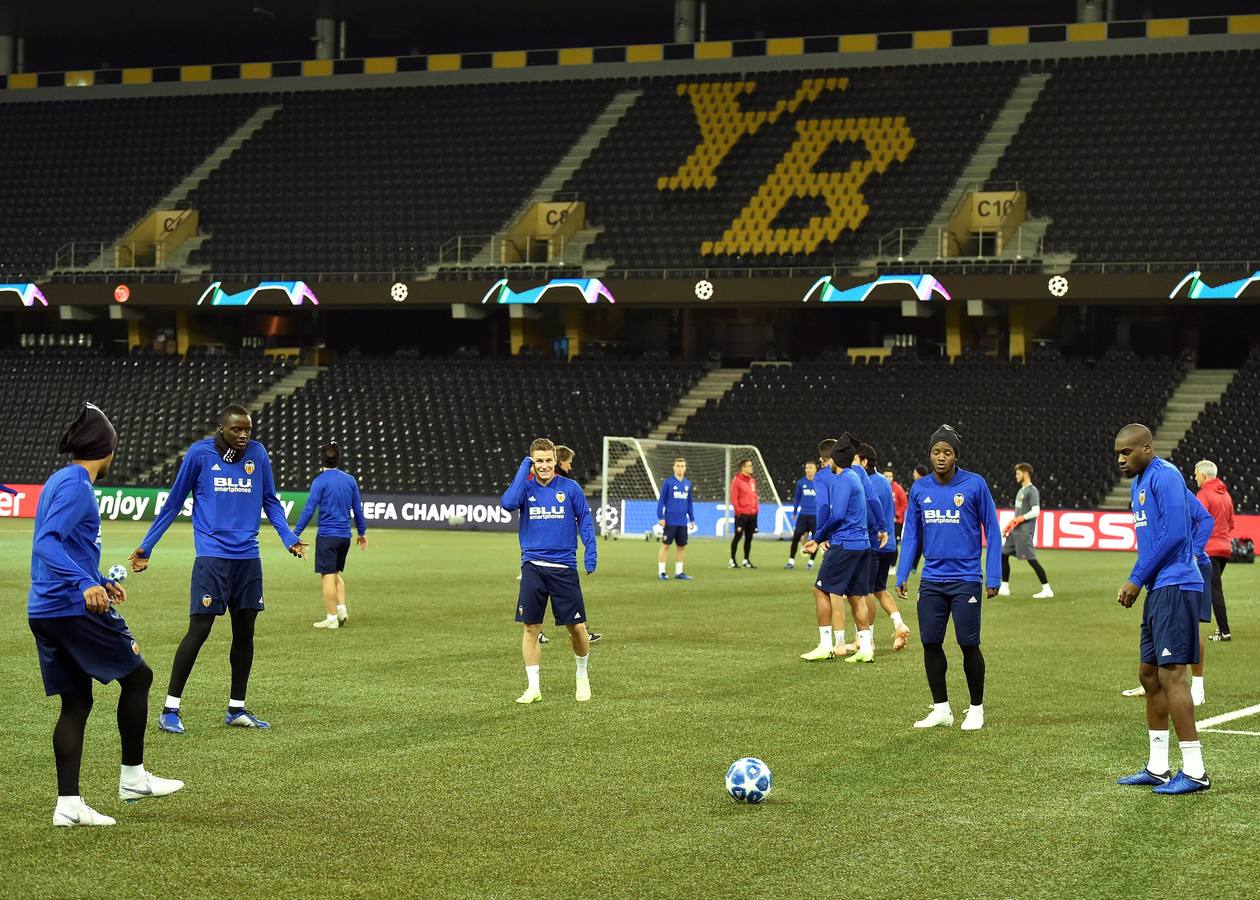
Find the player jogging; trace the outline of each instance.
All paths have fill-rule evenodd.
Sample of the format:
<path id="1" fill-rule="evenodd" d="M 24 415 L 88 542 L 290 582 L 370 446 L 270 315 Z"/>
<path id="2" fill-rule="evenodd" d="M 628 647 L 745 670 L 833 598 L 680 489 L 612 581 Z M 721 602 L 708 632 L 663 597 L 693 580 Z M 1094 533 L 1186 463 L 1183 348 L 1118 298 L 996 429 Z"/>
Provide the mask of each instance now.
<path id="1" fill-rule="evenodd" d="M 311 484 L 309 496 L 294 530 L 298 538 L 318 508 L 319 512 L 315 559 L 315 572 L 320 575 L 326 618 L 314 623 L 315 628 L 334 630 L 346 625 L 348 618 L 344 580 L 342 575 L 351 541 L 350 518 L 352 513 L 358 533 L 357 542 L 361 550 L 367 550 L 366 526 L 358 483 L 355 478 L 340 469 L 340 449 L 336 443 L 329 443 L 320 449 L 321 471 Z"/>
<path id="2" fill-rule="evenodd" d="M 520 510 L 519 541 L 522 552 L 522 572 L 516 619 L 523 624 L 522 649 L 528 688 L 515 702 L 525 704 L 541 700 L 539 667 L 541 654 L 538 637 L 549 601 L 555 623 L 568 629 L 576 662 L 576 699 L 581 702 L 591 698 L 588 670 L 589 648 L 584 601 L 577 571 L 577 538 L 580 533 L 584 547 L 584 569 L 589 576 L 597 569 L 597 546 L 590 508 L 578 483 L 556 473 L 555 445 L 547 438 L 536 438 L 501 501 L 501 507 L 510 511 Z M 527 479 L 532 469 L 534 480 Z"/>
<path id="3" fill-rule="evenodd" d="M 808 460 L 804 463 L 804 474 L 795 485 L 793 500 L 793 509 L 795 525 L 785 569 L 794 569 L 797 551 L 802 538 L 812 535 L 816 527 L 816 491 L 815 480 L 818 470 L 818 461 Z M 808 556 L 807 569 L 813 569 L 816 552 Z"/>
<path id="4" fill-rule="evenodd" d="M 1205 588 L 1194 559 L 1188 492 L 1181 474 L 1171 464 L 1155 456 L 1148 427 L 1133 422 L 1120 430 L 1113 445 L 1120 473 L 1131 480 L 1131 506 L 1137 543 L 1137 560 L 1130 575 L 1117 594 L 1119 604 L 1129 609 L 1146 586 L 1139 646 L 1139 679 L 1145 691 L 1149 754 L 1145 769 L 1117 780 L 1122 785 L 1150 786 L 1159 794 L 1184 794 L 1211 788 L 1204 764 L 1185 667 L 1199 660 L 1198 634 L 1200 593 Z M 1180 743 L 1183 768 L 1171 777 L 1169 762 L 1168 725 L 1170 716 Z"/>
<path id="5" fill-rule="evenodd" d="M 676 545 L 675 568 L 675 580 L 692 580 L 684 571 L 684 560 L 688 537 L 688 528 L 695 523 L 692 482 L 685 478 L 687 463 L 683 457 L 677 457 L 673 463 L 673 475 L 665 479 L 661 486 L 657 507 L 658 524 L 663 530 L 662 543 L 658 556 L 658 580 L 669 580 L 666 571 L 667 552 L 671 542 Z"/>
<path id="6" fill-rule="evenodd" d="M 43 487 L 35 515 L 27 618 L 36 643 L 46 696 L 60 695 L 61 711 L 52 736 L 59 791 L 52 824 L 64 827 L 114 825 L 115 820 L 94 810 L 81 798 L 79 782 L 86 725 L 93 704 L 92 679 L 105 684 L 116 679 L 121 685 L 116 717 L 122 746 L 119 799 L 130 802 L 170 794 L 183 787 L 183 781 L 156 777 L 143 768 L 144 734 L 153 674 L 125 622 L 113 607 L 127 600 L 122 585 L 100 574 L 101 520 L 92 484 L 109 471 L 117 444 L 117 435 L 105 414 L 89 402 L 63 436 L 58 451 L 72 454 L 72 463 L 53 474 Z"/>
<path id="7" fill-rule="evenodd" d="M 978 731 L 984 724 L 983 702 L 985 663 L 980 644 L 982 599 L 996 597 L 1000 576 L 1000 532 L 994 500 L 985 479 L 956 465 L 960 452 L 960 436 L 950 425 L 942 425 L 931 437 L 929 448 L 932 473 L 917 480 L 911 489 L 896 582 L 897 596 L 907 599 L 906 585 L 912 564 L 921 546 L 924 563 L 917 606 L 926 675 L 933 702 L 928 716 L 914 723 L 914 728 L 950 727 L 954 720 L 947 693 L 947 659 L 943 646 L 948 620 L 953 617 L 955 636 L 960 647 L 971 701 L 961 729 Z M 980 567 L 983 540 L 987 541 L 983 574 Z"/>
<path id="8" fill-rule="evenodd" d="M 1049 599 L 1055 596 L 1044 569 L 1036 557 L 1035 545 L 1036 521 L 1040 512 L 1040 497 L 1038 488 L 1032 483 L 1033 467 L 1028 463 L 1018 463 L 1015 467 L 1015 480 L 1020 486 L 1015 499 L 1015 517 L 1003 528 L 1004 540 L 1002 551 L 1002 578 L 998 596 L 1010 596 L 1011 555 L 1027 561 L 1041 582 L 1041 590 L 1033 595 L 1033 599 Z"/>
<path id="9" fill-rule="evenodd" d="M 901 651 L 908 641 L 910 632 L 887 585 L 889 572 L 897 563 L 897 542 L 894 534 L 900 530 L 895 523 L 896 509 L 895 498 L 891 482 L 875 470 L 874 463 L 878 453 L 872 445 L 863 442 L 859 449 L 860 461 L 867 471 L 870 485 L 883 509 L 884 515 L 882 530 L 887 542 L 883 547 L 872 547 L 873 559 L 872 598 L 868 598 L 867 616 L 873 636 L 874 608 L 873 601 L 877 601 L 886 614 L 892 619 L 894 626 L 893 651 Z"/>
<path id="10" fill-rule="evenodd" d="M 263 606 L 263 582 L 258 536 L 262 510 L 292 555 L 304 559 L 307 546 L 289 529 L 284 510 L 276 495 L 269 456 L 261 443 L 250 440 L 252 420 L 245 407 L 232 403 L 223 409 L 215 436 L 194 443 L 186 453 L 166 502 L 130 559 L 133 572 L 145 572 L 154 549 L 176 517 L 191 492 L 193 498 L 192 521 L 196 556 L 191 576 L 189 628 L 175 653 L 166 700 L 158 724 L 161 731 L 184 734 L 180 709 L 182 694 L 199 652 L 219 615 L 230 613 L 232 632 L 230 655 L 231 690 L 224 722 L 228 725 L 258 728 L 270 727 L 246 709 L 245 699 L 253 658 L 255 621 Z"/>
<path id="11" fill-rule="evenodd" d="M 742 568 L 749 569 L 756 568 L 749 559 L 753 537 L 757 529 L 759 506 L 756 479 L 753 474 L 754 470 L 752 458 L 742 458 L 737 465 L 737 473 L 732 480 L 730 487 L 730 501 L 734 516 L 734 532 L 730 548 L 729 568 L 736 568 L 736 554 L 738 545 L 742 536 L 744 546 Z"/>

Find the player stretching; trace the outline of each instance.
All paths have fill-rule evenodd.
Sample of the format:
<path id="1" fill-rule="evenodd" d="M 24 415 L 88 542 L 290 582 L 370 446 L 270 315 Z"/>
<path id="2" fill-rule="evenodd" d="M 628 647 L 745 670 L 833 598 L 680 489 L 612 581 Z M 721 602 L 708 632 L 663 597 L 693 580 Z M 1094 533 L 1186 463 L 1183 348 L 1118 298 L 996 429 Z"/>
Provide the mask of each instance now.
<path id="1" fill-rule="evenodd" d="M 1041 590 L 1033 595 L 1033 599 L 1049 599 L 1055 596 L 1044 569 L 1036 558 L 1035 544 L 1036 522 L 1040 512 L 1040 497 L 1038 488 L 1032 483 L 1033 467 L 1027 463 L 1018 463 L 1015 467 L 1015 479 L 1020 486 L 1015 499 L 1015 517 L 1003 528 L 1004 540 L 1002 551 L 1002 579 L 998 596 L 1010 596 L 1010 556 L 1014 555 L 1019 559 L 1027 561 L 1039 579 L 1042 586 Z"/>
<path id="2" fill-rule="evenodd" d="M 859 452 L 860 460 L 869 475 L 869 483 L 881 504 L 884 514 L 883 532 L 888 540 L 884 546 L 872 549 L 875 562 L 873 567 L 872 592 L 873 601 L 868 603 L 868 619 L 872 627 L 872 644 L 874 613 L 873 600 L 877 602 L 894 623 L 893 651 L 899 651 L 907 645 L 910 632 L 887 585 L 889 572 L 897 561 L 897 545 L 895 534 L 898 530 L 895 520 L 896 514 L 895 498 L 891 482 L 875 470 L 874 462 L 878 453 L 871 444 L 862 443 Z"/>
<path id="3" fill-rule="evenodd" d="M 793 500 L 793 510 L 795 517 L 795 527 L 785 568 L 794 570 L 797 551 L 802 538 L 812 535 L 816 527 L 816 493 L 815 480 L 818 469 L 818 462 L 809 459 L 804 465 L 804 476 L 796 483 Z M 813 569 L 816 552 L 809 555 L 806 568 Z"/>
<path id="4" fill-rule="evenodd" d="M 320 448 L 321 472 L 311 484 L 309 497 L 293 532 L 299 537 L 317 509 L 319 513 L 314 570 L 320 575 L 326 618 L 314 623 L 314 628 L 337 629 L 346 624 L 348 619 L 343 572 L 351 540 L 350 517 L 352 512 L 358 533 L 357 543 L 362 551 L 367 549 L 366 526 L 358 483 L 354 477 L 339 469 L 340 451 L 337 444 L 332 443 Z"/>
<path id="5" fill-rule="evenodd" d="M 1146 694 L 1149 754 L 1145 769 L 1117 780 L 1119 784 L 1150 786 L 1159 794 L 1182 794 L 1208 789 L 1211 783 L 1205 771 L 1185 665 L 1199 661 L 1198 633 L 1200 592 L 1205 588 L 1194 559 L 1188 491 L 1181 475 L 1171 464 L 1154 456 L 1151 431 L 1144 425 L 1132 423 L 1120 430 L 1113 449 L 1122 475 L 1131 479 L 1131 502 L 1137 545 L 1137 562 L 1116 598 L 1126 609 L 1132 606 L 1144 585 L 1147 589 L 1141 625 L 1139 677 Z M 1168 727 L 1170 715 L 1180 743 L 1183 768 L 1170 778 Z"/>
<path id="6" fill-rule="evenodd" d="M 746 569 L 756 569 L 749 559 L 752 540 L 757 528 L 759 505 L 753 462 L 749 457 L 739 460 L 737 473 L 732 480 L 730 487 L 731 506 L 734 513 L 734 532 L 730 548 L 729 568 L 736 568 L 736 554 L 738 545 L 742 536 L 744 546 L 742 567 Z"/>
<path id="7" fill-rule="evenodd" d="M 867 503 L 864 483 L 850 465 L 858 449 L 847 432 L 840 441 L 829 439 L 819 444 L 820 460 L 828 458 L 827 466 L 815 477 L 818 526 L 813 538 L 805 546 L 806 552 L 824 551 L 823 561 L 813 590 L 820 642 L 815 649 L 800 655 L 806 661 L 824 660 L 847 654 L 843 643 L 845 598 L 855 609 L 855 617 L 863 598 L 870 590 L 869 539 L 867 529 Z"/>
<path id="8" fill-rule="evenodd" d="M 929 454 L 933 472 L 916 481 L 911 489 L 896 582 L 897 596 L 907 599 L 906 582 L 921 546 L 924 563 L 918 598 L 918 617 L 927 679 L 933 700 L 931 712 L 913 727 L 952 726 L 954 718 L 948 699 L 946 675 L 948 664 L 943 645 L 948 621 L 952 615 L 956 639 L 963 653 L 963 663 L 971 701 L 961 729 L 978 731 L 984 724 L 983 702 L 985 663 L 980 647 L 981 599 L 995 597 L 999 586 L 1001 546 L 996 539 L 1000 531 L 994 500 L 985 479 L 957 466 L 961 439 L 953 428 L 944 424 L 932 435 Z M 983 537 L 987 542 L 983 575 L 979 565 Z"/>
<path id="9" fill-rule="evenodd" d="M 291 531 L 276 493 L 267 449 L 249 437 L 253 422 L 246 408 L 233 403 L 223 409 L 215 436 L 194 443 L 185 455 L 166 502 L 130 559 L 133 572 L 146 571 L 152 552 L 191 494 L 193 498 L 192 521 L 196 556 L 191 577 L 189 629 L 178 646 L 173 663 L 167 697 L 157 726 L 163 731 L 184 734 L 180 710 L 182 693 L 200 650 L 211 631 L 215 618 L 229 611 L 231 620 L 231 691 L 224 722 L 228 725 L 261 728 L 270 726 L 245 709 L 245 697 L 253 660 L 255 620 L 263 607 L 263 584 L 258 535 L 263 510 L 290 553 L 305 560 L 306 545 Z"/>
<path id="10" fill-rule="evenodd" d="M 663 581 L 668 579 L 666 572 L 667 550 L 672 541 L 676 546 L 675 569 L 675 580 L 692 580 L 684 571 L 684 560 L 688 537 L 688 526 L 695 523 L 692 482 L 685 478 L 687 464 L 685 458 L 677 457 L 673 463 L 673 476 L 665 479 L 661 487 L 657 507 L 658 524 L 663 528 L 662 544 L 658 557 L 658 578 Z"/>
<path id="11" fill-rule="evenodd" d="M 528 688 L 515 702 L 526 704 L 541 700 L 539 668 L 541 655 L 538 637 L 549 600 L 555 623 L 567 627 L 576 661 L 576 700 L 587 701 L 591 698 L 588 670 L 589 646 L 583 597 L 577 571 L 577 538 L 580 533 L 584 547 L 585 573 L 593 574 L 597 564 L 597 547 L 589 505 L 578 483 L 556 473 L 555 445 L 547 438 L 537 438 L 530 445 L 530 455 L 523 460 L 514 479 L 501 498 L 501 506 L 509 511 L 520 510 L 519 539 L 522 552 L 522 573 L 516 620 L 523 624 L 522 649 Z M 528 480 L 532 469 L 534 480 Z"/>
<path id="12" fill-rule="evenodd" d="M 61 711 L 52 736 L 59 792 L 52 824 L 65 827 L 114 825 L 115 820 L 94 810 L 81 798 L 79 782 L 86 724 L 93 704 L 92 678 L 104 684 L 117 679 L 120 687 L 116 718 L 122 746 L 119 798 L 128 802 L 173 793 L 183 787 L 183 781 L 156 777 L 143 768 L 144 733 L 153 674 L 126 624 L 113 607 L 127 598 L 121 585 L 100 575 L 101 522 L 92 484 L 108 472 L 117 444 L 117 435 L 103 411 L 88 403 L 61 440 L 59 452 L 72 454 L 72 463 L 52 475 L 43 487 L 35 514 L 28 607 L 29 626 L 35 638 L 46 695 L 60 695 Z"/>

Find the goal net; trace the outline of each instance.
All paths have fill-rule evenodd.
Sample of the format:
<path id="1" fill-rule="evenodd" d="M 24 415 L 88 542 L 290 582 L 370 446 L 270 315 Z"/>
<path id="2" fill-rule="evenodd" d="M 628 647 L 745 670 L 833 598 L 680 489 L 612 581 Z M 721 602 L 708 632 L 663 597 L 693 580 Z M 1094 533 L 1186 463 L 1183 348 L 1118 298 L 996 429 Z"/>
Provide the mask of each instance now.
<path id="1" fill-rule="evenodd" d="M 789 507 L 784 507 L 759 449 L 751 445 L 684 442 L 613 436 L 603 438 L 603 461 L 598 500 L 598 524 L 603 535 L 642 535 L 651 531 L 658 521 L 656 507 L 662 482 L 673 474 L 675 458 L 682 457 L 687 461 L 686 477 L 693 483 L 693 503 L 697 526 L 695 536 L 719 537 L 732 535 L 734 514 L 730 509 L 730 484 L 742 459 L 752 459 L 760 503 L 758 531 L 763 535 L 790 533 Z"/>

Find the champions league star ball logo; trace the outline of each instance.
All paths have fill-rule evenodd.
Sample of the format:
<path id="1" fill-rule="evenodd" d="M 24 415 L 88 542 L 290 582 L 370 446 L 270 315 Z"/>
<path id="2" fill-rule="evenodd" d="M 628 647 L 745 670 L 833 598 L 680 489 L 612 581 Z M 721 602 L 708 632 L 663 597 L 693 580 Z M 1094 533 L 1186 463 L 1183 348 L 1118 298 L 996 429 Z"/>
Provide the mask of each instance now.
<path id="1" fill-rule="evenodd" d="M 250 460 L 246 460 L 243 467 L 247 475 L 252 475 L 255 470 L 255 464 Z"/>
<path id="2" fill-rule="evenodd" d="M 1063 297 L 1068 293 L 1069 287 L 1069 283 L 1067 279 L 1059 274 L 1049 279 L 1047 285 L 1047 289 L 1050 294 L 1055 297 Z"/>
<path id="3" fill-rule="evenodd" d="M 714 294 L 714 286 L 709 280 L 699 280 L 694 287 L 694 293 L 697 299 L 704 301 L 711 299 Z"/>
<path id="4" fill-rule="evenodd" d="M 964 504 L 965 500 L 965 496 L 961 493 L 956 493 L 953 497 L 953 501 L 956 507 L 960 507 Z"/>

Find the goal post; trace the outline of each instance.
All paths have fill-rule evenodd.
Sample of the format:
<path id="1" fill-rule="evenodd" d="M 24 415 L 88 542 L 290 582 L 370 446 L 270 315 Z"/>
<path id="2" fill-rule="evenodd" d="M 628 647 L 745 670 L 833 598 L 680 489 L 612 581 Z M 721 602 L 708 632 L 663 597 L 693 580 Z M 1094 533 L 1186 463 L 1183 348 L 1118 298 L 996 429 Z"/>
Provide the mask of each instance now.
<path id="1" fill-rule="evenodd" d="M 789 507 L 784 506 L 759 449 L 753 445 L 670 441 L 619 436 L 604 436 L 597 522 L 603 535 L 641 535 L 651 532 L 657 523 L 656 507 L 662 483 L 672 475 L 675 458 L 682 457 L 687 461 L 687 477 L 693 483 L 693 501 L 697 525 L 695 537 L 730 537 L 733 532 L 733 513 L 730 509 L 730 485 L 741 459 L 752 459 L 760 503 L 759 532 L 763 535 L 790 534 Z"/>

